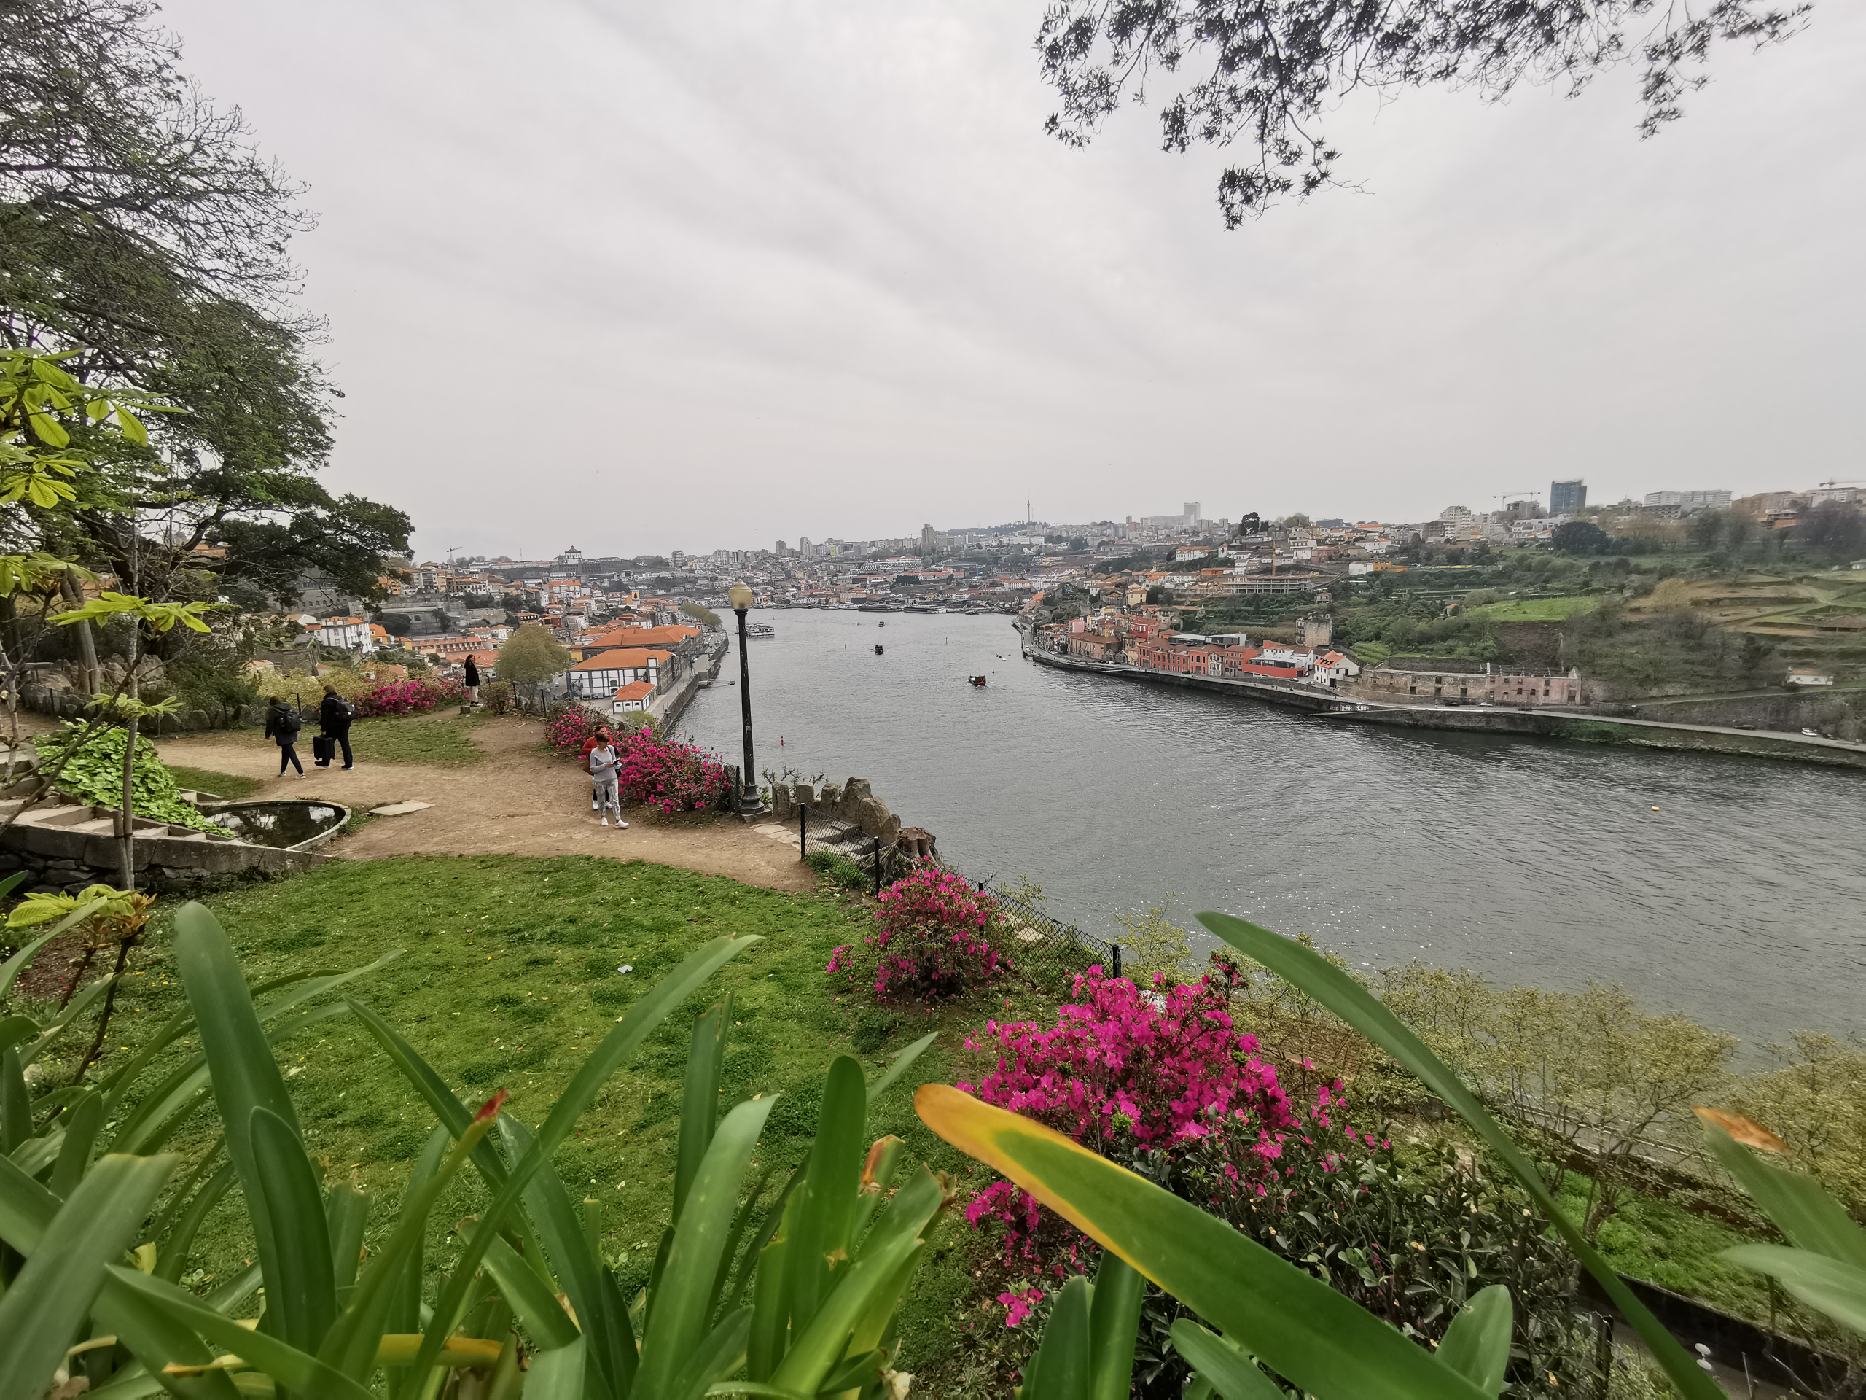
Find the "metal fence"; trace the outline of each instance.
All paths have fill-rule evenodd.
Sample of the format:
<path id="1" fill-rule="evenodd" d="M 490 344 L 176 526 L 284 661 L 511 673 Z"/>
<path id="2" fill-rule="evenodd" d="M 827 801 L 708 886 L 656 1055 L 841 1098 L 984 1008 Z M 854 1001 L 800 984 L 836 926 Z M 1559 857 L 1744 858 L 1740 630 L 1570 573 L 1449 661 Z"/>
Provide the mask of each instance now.
<path id="1" fill-rule="evenodd" d="M 1122 950 L 1119 944 L 1085 932 L 987 881 L 977 882 L 977 887 L 995 901 L 1011 927 L 1010 941 L 1004 946 L 1014 972 L 1041 986 L 1066 985 L 1074 976 L 1098 964 L 1111 976 L 1122 976 Z"/>

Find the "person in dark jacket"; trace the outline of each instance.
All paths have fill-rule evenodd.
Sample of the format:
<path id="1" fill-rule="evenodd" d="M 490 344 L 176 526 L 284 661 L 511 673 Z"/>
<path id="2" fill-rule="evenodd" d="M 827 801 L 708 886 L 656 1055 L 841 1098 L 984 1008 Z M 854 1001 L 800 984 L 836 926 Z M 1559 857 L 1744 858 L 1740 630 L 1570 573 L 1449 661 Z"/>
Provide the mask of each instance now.
<path id="1" fill-rule="evenodd" d="M 265 736 L 275 741 L 280 751 L 279 775 L 283 776 L 289 763 L 301 778 L 304 774 L 295 746 L 302 722 L 297 711 L 281 698 L 273 697 L 266 713 Z"/>
<path id="2" fill-rule="evenodd" d="M 349 736 L 353 713 L 353 707 L 338 694 L 334 688 L 327 685 L 319 709 L 320 733 L 333 739 L 340 748 L 343 759 L 342 767 L 346 772 L 355 766 Z M 328 766 L 329 758 L 318 760 L 319 766 Z"/>
<path id="3" fill-rule="evenodd" d="M 466 703 L 471 706 L 477 706 L 480 681 L 480 672 L 474 657 L 470 653 L 464 660 L 464 684 Z"/>

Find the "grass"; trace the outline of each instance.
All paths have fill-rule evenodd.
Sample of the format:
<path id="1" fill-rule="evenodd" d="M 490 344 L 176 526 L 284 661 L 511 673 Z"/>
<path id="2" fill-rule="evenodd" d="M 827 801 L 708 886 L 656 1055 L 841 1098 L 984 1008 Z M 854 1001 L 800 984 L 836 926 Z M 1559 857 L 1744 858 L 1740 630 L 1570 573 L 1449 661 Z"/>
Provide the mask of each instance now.
<path id="1" fill-rule="evenodd" d="M 349 737 L 359 762 L 407 763 L 446 766 L 468 766 L 483 760 L 484 752 L 472 741 L 471 732 L 485 717 L 480 713 L 461 714 L 451 711 L 423 715 L 355 720 Z M 309 763 L 312 737 L 316 732 L 315 722 L 302 731 L 297 747 L 302 761 Z M 256 731 L 247 732 L 254 746 L 272 747 L 272 743 Z"/>
<path id="2" fill-rule="evenodd" d="M 212 794 L 230 800 L 238 800 L 249 796 L 263 785 L 263 779 L 183 765 L 169 764 L 169 769 L 181 787 Z"/>
<path id="3" fill-rule="evenodd" d="M 644 1279 L 667 1216 L 682 1083 L 694 1018 L 730 990 L 735 1018 L 723 1082 L 725 1104 L 759 1093 L 778 1095 L 756 1162 L 798 1162 L 813 1140 L 821 1078 L 836 1054 L 855 1054 L 869 1070 L 930 1028 L 947 1032 L 871 1114 L 870 1131 L 905 1137 L 908 1159 L 981 1183 L 982 1176 L 918 1125 L 909 1100 L 914 1084 L 950 1077 L 962 1028 L 984 1021 L 987 1008 L 952 1013 L 945 1023 L 914 1012 L 884 1012 L 859 995 L 834 995 L 822 971 L 833 947 L 858 939 L 867 926 L 866 905 L 823 895 L 779 893 L 665 867 L 592 858 L 418 857 L 373 861 L 337 861 L 294 879 L 217 894 L 206 900 L 231 936 L 250 984 L 306 968 L 349 969 L 400 948 L 400 957 L 354 987 L 354 996 L 383 1014 L 470 1104 L 508 1089 L 511 1111 L 535 1126 L 579 1063 L 628 1006 L 697 945 L 724 934 L 760 934 L 767 940 L 728 965 L 609 1083 L 556 1158 L 566 1187 L 595 1201 L 605 1243 L 629 1295 Z M 433 1124 L 427 1111 L 359 1023 L 344 1016 L 314 1024 L 278 1048 L 309 1145 L 330 1183 L 349 1182 L 375 1199 L 367 1240 L 385 1235 L 393 1201 Z M 977 1244 L 955 1205 L 936 1235 L 904 1311 L 905 1370 L 977 1369 L 980 1339 L 1014 1345 L 975 1280 Z M 118 1055 L 182 1004 L 163 927 L 122 995 L 111 1054 Z M 223 1204 L 199 1237 L 205 1272 L 194 1283 L 225 1277 L 252 1256 L 244 1220 Z M 472 1184 L 458 1185 L 434 1217 L 452 1223 L 478 1208 Z M 966 1382 L 928 1393 L 987 1395 Z M 207 1146 L 205 1121 L 189 1147 Z"/>
<path id="4" fill-rule="evenodd" d="M 1470 608 L 1466 615 L 1501 622 L 1561 622 L 1577 614 L 1592 611 L 1601 604 L 1602 595 L 1566 595 L 1550 597 L 1509 599 Z"/>

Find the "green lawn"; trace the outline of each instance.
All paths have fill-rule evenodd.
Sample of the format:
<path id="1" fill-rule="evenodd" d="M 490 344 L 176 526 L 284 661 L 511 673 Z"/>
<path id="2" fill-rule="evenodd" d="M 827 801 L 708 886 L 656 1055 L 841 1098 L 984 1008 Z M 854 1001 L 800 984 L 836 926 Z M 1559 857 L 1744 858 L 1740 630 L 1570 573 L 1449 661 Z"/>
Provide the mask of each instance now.
<path id="1" fill-rule="evenodd" d="M 1508 599 L 1468 609 L 1467 616 L 1485 618 L 1500 622 L 1558 622 L 1580 613 L 1594 611 L 1602 601 L 1601 595 L 1565 595 L 1550 597 Z"/>
<path id="2" fill-rule="evenodd" d="M 778 893 L 663 867 L 590 858 L 421 857 L 378 861 L 336 861 L 303 876 L 210 897 L 253 983 L 298 970 L 355 968 L 398 948 L 401 956 L 357 986 L 355 996 L 385 1015 L 470 1104 L 506 1088 L 511 1111 L 535 1126 L 583 1057 L 630 1004 L 697 945 L 724 934 L 759 934 L 767 940 L 726 967 L 611 1081 L 556 1159 L 566 1185 L 597 1203 L 606 1249 L 616 1256 L 628 1292 L 644 1277 L 666 1218 L 682 1082 L 693 1019 L 731 990 L 735 1024 L 725 1070 L 725 1101 L 777 1093 L 758 1161 L 798 1162 L 812 1141 L 822 1074 L 836 1054 L 853 1053 L 870 1069 L 938 1023 L 917 1013 L 882 1013 L 863 996 L 837 997 L 822 970 L 834 946 L 859 939 L 867 924 L 863 905 L 826 895 Z M 331 1181 L 349 1181 L 381 1203 L 397 1194 L 433 1120 L 366 1031 L 348 1016 L 313 1024 L 279 1048 L 309 1146 Z M 976 1244 L 961 1214 L 965 1191 L 941 1225 L 903 1315 L 904 1369 L 948 1376 L 930 1395 L 997 1394 L 989 1382 L 972 1389 L 982 1341 L 1015 1345 L 974 1276 Z M 941 1040 L 871 1114 L 871 1131 L 904 1136 L 911 1159 L 980 1183 L 984 1178 L 919 1126 L 909 1103 L 914 1084 L 949 1077 L 962 1030 L 1002 1008 L 993 1004 L 951 1016 Z M 158 932 L 125 993 L 113 1041 L 129 1047 L 179 1005 L 165 927 Z M 243 1221 L 223 1205 L 201 1236 L 208 1278 L 223 1277 L 251 1256 Z M 467 1182 L 434 1215 L 450 1224 L 475 1210 L 478 1198 Z M 385 1233 L 390 1213 L 380 1203 L 370 1218 L 370 1239 Z M 189 1147 L 206 1146 L 205 1122 Z"/>
<path id="3" fill-rule="evenodd" d="M 450 710 L 433 714 L 356 720 L 352 725 L 351 742 L 358 761 L 463 766 L 479 762 L 485 755 L 471 740 L 471 731 L 485 718 L 481 713 L 463 714 Z M 318 731 L 314 715 L 301 733 L 298 745 L 301 760 L 309 762 L 312 736 Z M 255 747 L 272 745 L 255 729 L 247 734 Z"/>
<path id="4" fill-rule="evenodd" d="M 190 766 L 169 764 L 169 769 L 181 787 L 208 793 L 231 800 L 237 800 L 247 797 L 263 785 L 263 779 Z"/>

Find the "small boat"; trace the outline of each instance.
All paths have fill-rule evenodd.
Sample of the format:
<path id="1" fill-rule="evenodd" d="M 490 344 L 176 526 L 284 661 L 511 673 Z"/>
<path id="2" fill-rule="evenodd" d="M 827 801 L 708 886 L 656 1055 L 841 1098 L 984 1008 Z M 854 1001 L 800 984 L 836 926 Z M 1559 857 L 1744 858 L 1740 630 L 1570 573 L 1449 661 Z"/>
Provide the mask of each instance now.
<path id="1" fill-rule="evenodd" d="M 886 624 L 884 619 L 877 622 L 878 628 L 884 628 Z"/>
<path id="2" fill-rule="evenodd" d="M 973 687 L 980 688 L 984 688 L 987 684 L 987 677 L 984 675 L 974 675 L 967 678 Z"/>
<path id="3" fill-rule="evenodd" d="M 884 654 L 884 648 L 882 644 L 877 643 L 874 647 L 874 653 L 879 656 Z"/>
<path id="4" fill-rule="evenodd" d="M 769 638 L 775 636 L 775 630 L 772 625 L 763 623 L 749 623 L 746 628 L 746 634 L 748 638 Z"/>

